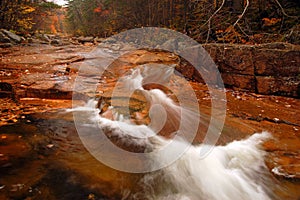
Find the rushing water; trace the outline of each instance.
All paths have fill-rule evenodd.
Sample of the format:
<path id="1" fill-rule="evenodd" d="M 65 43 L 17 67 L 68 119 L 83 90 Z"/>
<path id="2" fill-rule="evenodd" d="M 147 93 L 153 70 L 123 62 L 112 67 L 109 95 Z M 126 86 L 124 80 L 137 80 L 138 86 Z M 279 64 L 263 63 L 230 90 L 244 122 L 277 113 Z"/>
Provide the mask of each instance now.
<path id="1" fill-rule="evenodd" d="M 129 172 L 147 172 L 137 184 L 141 186 L 141 190 L 130 194 L 130 198 L 137 199 L 213 199 L 241 199 L 245 200 L 256 199 L 277 199 L 273 191 L 276 185 L 265 165 L 264 159 L 265 153 L 260 147 L 261 143 L 268 138 L 272 136 L 268 133 L 257 133 L 244 140 L 232 142 L 224 146 L 213 146 L 209 144 L 191 145 L 191 137 L 195 135 L 190 134 L 198 123 L 199 114 L 190 109 L 178 105 L 159 89 L 144 90 L 143 81 L 148 77 L 147 69 L 135 69 L 120 82 L 121 91 L 128 90 L 131 95 L 133 90 L 141 90 L 150 103 L 150 107 L 155 105 L 157 109 L 151 112 L 150 108 L 151 123 L 147 126 L 135 124 L 128 115 L 120 114 L 113 103 L 106 112 L 110 112 L 110 115 L 99 115 L 100 110 L 96 106 L 96 102 L 90 100 L 85 107 L 80 107 L 70 110 L 82 117 L 84 112 L 88 112 L 89 120 L 77 125 L 77 130 L 85 132 L 81 138 L 86 147 L 97 159 L 114 168 Z M 102 133 L 115 136 L 125 144 L 132 146 L 145 146 L 143 156 L 139 157 L 130 153 L 112 149 L 108 151 L 103 148 L 111 148 L 105 145 L 93 134 L 100 134 L 101 130 L 106 130 Z M 183 121 L 184 126 L 181 126 L 179 131 L 166 133 L 172 137 L 163 137 L 160 131 L 165 131 L 160 124 L 170 124 L 172 131 L 176 126 Z M 210 153 L 205 156 L 201 156 L 202 149 L 209 149 Z M 128 158 L 122 161 L 115 161 L 125 156 Z M 106 155 L 102 151 L 111 159 L 102 158 Z M 79 129 L 83 125 L 85 129 Z M 86 129 L 88 125 L 92 129 Z M 141 167 L 136 167 L 141 163 Z M 117 154 L 112 156 L 108 154 Z M 164 77 L 164 81 L 168 79 Z"/>

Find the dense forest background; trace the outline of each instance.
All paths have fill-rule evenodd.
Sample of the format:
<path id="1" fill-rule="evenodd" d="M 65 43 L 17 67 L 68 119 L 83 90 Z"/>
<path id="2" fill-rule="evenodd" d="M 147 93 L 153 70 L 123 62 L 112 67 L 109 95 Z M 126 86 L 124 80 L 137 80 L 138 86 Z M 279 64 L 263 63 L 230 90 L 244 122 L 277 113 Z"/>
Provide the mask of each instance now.
<path id="1" fill-rule="evenodd" d="M 1 0 L 0 7 L 0 22 L 1 20 L 0 28 L 2 28 L 14 31 L 20 34 L 25 34 L 39 32 L 51 33 L 64 32 L 63 25 L 65 10 L 58 5 L 54 4 L 55 3 L 39 0 Z"/>
<path id="2" fill-rule="evenodd" d="M 300 4 L 298 0 L 203 0 L 85 0 L 68 0 L 67 6 L 61 7 L 53 3 L 42 0 L 1 0 L 1 6 L 0 19 L 2 23 L 0 28 L 12 30 L 22 34 L 32 34 L 36 32 L 49 33 L 60 33 L 76 35 L 90 36 L 107 37 L 128 29 L 151 26 L 169 28 L 186 34 L 202 43 L 207 42 L 218 42 L 251 44 L 260 43 L 281 41 L 299 44 L 299 40 L 300 28 L 299 23 Z"/>

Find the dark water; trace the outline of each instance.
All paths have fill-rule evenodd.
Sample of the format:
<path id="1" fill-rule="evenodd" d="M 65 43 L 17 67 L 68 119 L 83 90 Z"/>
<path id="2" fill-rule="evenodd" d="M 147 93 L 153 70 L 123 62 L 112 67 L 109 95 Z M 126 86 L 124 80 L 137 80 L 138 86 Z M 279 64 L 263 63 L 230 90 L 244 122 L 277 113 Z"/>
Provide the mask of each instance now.
<path id="1" fill-rule="evenodd" d="M 78 136 L 73 122 L 72 113 L 62 113 L 38 114 L 33 116 L 29 116 L 18 124 L 9 125 L 0 127 L 0 199 L 118 199 L 122 196 L 129 195 L 130 191 L 134 191 L 132 184 L 138 180 L 139 175 L 131 175 L 117 171 L 103 165 L 92 157 L 85 149 L 81 143 Z"/>

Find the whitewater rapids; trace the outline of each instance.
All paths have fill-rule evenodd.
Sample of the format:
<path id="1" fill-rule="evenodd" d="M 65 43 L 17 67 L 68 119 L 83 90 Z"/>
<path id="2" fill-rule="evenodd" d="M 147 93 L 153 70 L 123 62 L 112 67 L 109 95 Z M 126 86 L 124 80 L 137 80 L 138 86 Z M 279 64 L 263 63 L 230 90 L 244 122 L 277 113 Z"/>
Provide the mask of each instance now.
<path id="1" fill-rule="evenodd" d="M 216 146 L 208 156 L 201 160 L 199 154 L 201 146 L 192 146 L 182 157 L 172 164 L 158 172 L 146 175 L 141 182 L 146 187 L 145 191 L 150 191 L 147 195 L 148 199 L 177 199 L 183 200 L 185 199 L 196 200 L 262 200 L 275 199 L 272 193 L 272 182 L 271 177 L 265 165 L 264 160 L 265 152 L 260 149 L 260 145 L 262 141 L 270 137 L 270 133 L 265 132 L 253 135 L 247 139 L 240 141 L 235 141 L 230 143 L 225 146 Z M 160 157 L 156 162 L 163 162 Z M 161 142 L 166 142 L 162 138 Z"/>
<path id="2" fill-rule="evenodd" d="M 208 144 L 191 145 L 182 137 L 172 139 L 172 144 L 167 152 L 163 154 L 150 154 L 146 156 L 150 161 L 149 164 L 154 166 L 163 164 L 179 149 L 187 149 L 173 162 L 159 169 L 145 174 L 138 184 L 143 188 L 142 191 L 128 194 L 123 199 L 179 200 L 267 200 L 276 199 L 273 190 L 276 184 L 266 166 L 264 160 L 266 152 L 261 149 L 261 143 L 272 136 L 268 132 L 262 133 L 257 133 L 244 140 L 232 142 L 224 146 L 214 146 L 209 154 L 204 157 L 199 156 L 201 149 L 210 148 Z M 137 138 L 129 142 L 151 147 L 154 152 L 170 144 L 170 140 L 156 134 L 157 127 L 133 124 L 125 117 L 115 112 L 113 120 L 99 116 L 99 109 L 95 108 L 96 102 L 92 100 L 85 107 L 75 108 L 69 111 L 77 112 L 85 110 L 91 112 L 90 120 L 97 123 L 97 125 L 100 129 L 104 129 L 122 138 L 128 135 Z M 127 77 L 124 85 L 131 90 L 143 90 L 150 100 L 152 105 L 161 104 L 169 112 L 180 114 L 185 111 L 183 110 L 162 92 L 156 89 L 147 91 L 142 88 L 142 82 L 145 77 L 142 72 L 136 71 Z M 193 118 L 196 115 L 189 113 Z M 110 108 L 113 113 L 113 106 Z"/>
<path id="3" fill-rule="evenodd" d="M 215 146 L 208 156 L 204 158 L 200 158 L 200 152 L 203 145 L 192 146 L 177 160 L 170 165 L 158 171 L 149 173 L 138 183 L 144 187 L 143 192 L 132 195 L 133 199 L 145 199 L 196 200 L 263 200 L 276 199 L 272 192 L 272 188 L 274 183 L 264 161 L 265 153 L 260 147 L 262 142 L 272 136 L 268 132 L 257 133 L 244 140 L 231 142 L 225 146 Z M 148 134 L 152 136 L 151 140 L 141 139 L 134 142 L 145 145 L 154 146 L 154 149 L 159 149 L 163 146 L 168 145 L 169 141 L 161 136 L 153 136 L 154 133 L 145 126 L 126 125 L 124 124 L 119 128 L 114 121 L 98 118 L 100 123 L 103 128 L 111 127 L 115 133 L 126 135 L 129 131 L 131 135 L 137 135 L 141 134 L 144 138 Z M 154 165 L 166 162 L 171 155 L 167 154 L 164 156 L 153 156 L 149 157 Z M 176 151 L 177 147 L 190 145 L 183 140 L 176 140 L 172 148 Z"/>

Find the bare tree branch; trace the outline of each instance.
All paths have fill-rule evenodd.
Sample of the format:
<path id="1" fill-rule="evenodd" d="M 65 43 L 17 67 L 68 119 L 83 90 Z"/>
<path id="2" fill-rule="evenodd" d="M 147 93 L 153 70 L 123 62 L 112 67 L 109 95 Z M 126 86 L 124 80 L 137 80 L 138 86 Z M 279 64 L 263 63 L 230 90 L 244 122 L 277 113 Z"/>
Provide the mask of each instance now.
<path id="1" fill-rule="evenodd" d="M 237 25 L 242 33 L 247 37 L 249 38 L 250 37 L 242 28 L 239 24 L 238 22 Z"/>
<path id="2" fill-rule="evenodd" d="M 241 15 L 238 16 L 238 18 L 233 25 L 229 26 L 226 30 L 228 30 L 228 32 L 226 32 L 226 34 L 222 37 L 226 37 L 233 29 L 234 31 L 234 28 L 243 17 L 245 14 L 248 8 L 250 3 L 249 4 L 249 0 L 246 0 L 246 6 L 245 6 L 243 11 Z"/>
<path id="3" fill-rule="evenodd" d="M 294 18 L 299 18 L 296 16 L 291 16 L 287 14 L 286 13 L 284 9 L 278 0 L 274 0 L 278 5 L 280 8 L 283 15 L 287 17 Z"/>
<path id="4" fill-rule="evenodd" d="M 210 36 L 211 28 L 211 21 L 214 16 L 222 9 L 224 5 L 226 0 L 223 0 L 221 5 L 210 17 L 203 25 L 204 27 L 207 23 L 208 25 L 208 32 L 206 40 L 206 44 L 207 43 Z"/>
<path id="5" fill-rule="evenodd" d="M 246 5 L 241 15 L 239 15 L 238 19 L 236 21 L 232 26 L 233 27 L 235 27 L 240 20 L 242 19 L 246 12 L 249 6 L 249 0 L 246 0 Z"/>

